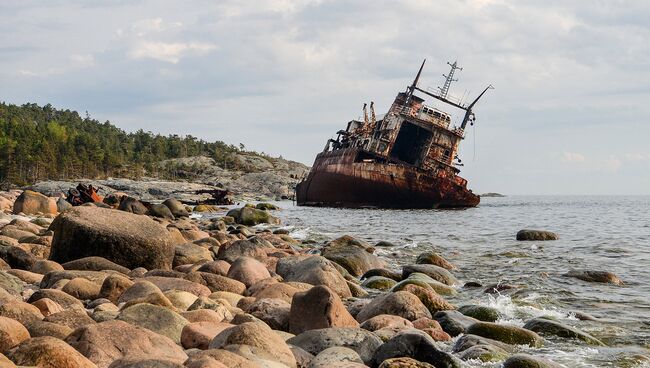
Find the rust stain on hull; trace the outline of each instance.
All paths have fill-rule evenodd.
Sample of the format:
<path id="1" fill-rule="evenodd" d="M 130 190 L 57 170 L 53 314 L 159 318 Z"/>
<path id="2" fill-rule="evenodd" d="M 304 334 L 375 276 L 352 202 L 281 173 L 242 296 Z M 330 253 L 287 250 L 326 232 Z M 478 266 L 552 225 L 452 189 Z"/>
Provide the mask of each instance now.
<path id="1" fill-rule="evenodd" d="M 359 208 L 364 207 L 387 208 L 454 208 L 475 207 L 480 203 L 480 197 L 467 189 L 467 181 L 456 174 L 460 171 L 456 166 L 461 165 L 457 154 L 460 141 L 464 138 L 464 129 L 468 123 L 473 124 L 475 119 L 472 108 L 490 86 L 486 89 L 468 106 L 460 105 L 447 99 L 447 91 L 457 63 L 452 64 L 452 71 L 447 79 L 444 95 L 434 95 L 417 87 L 423 65 L 412 85 L 404 92 L 398 94 L 387 114 L 378 119 L 374 111 L 374 104 L 370 103 L 371 115 L 369 120 L 365 104 L 363 121 L 353 120 L 349 122 L 346 130 L 339 131 L 337 140 L 329 140 L 323 152 L 318 154 L 310 172 L 296 187 L 297 205 Z M 450 127 L 450 114 L 424 104 L 424 99 L 415 95 L 416 90 L 441 102 L 464 111 L 464 117 L 459 127 Z"/>

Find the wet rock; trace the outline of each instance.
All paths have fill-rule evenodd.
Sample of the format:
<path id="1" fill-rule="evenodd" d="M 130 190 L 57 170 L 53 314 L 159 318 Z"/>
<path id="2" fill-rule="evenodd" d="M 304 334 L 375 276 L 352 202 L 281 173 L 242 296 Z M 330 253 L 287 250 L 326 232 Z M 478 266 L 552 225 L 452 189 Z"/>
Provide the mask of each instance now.
<path id="1" fill-rule="evenodd" d="M 73 330 L 77 328 L 96 323 L 93 319 L 88 316 L 86 312 L 82 310 L 70 309 L 71 310 L 66 310 L 46 316 L 43 321 L 48 322 L 54 323 L 72 328 Z"/>
<path id="2" fill-rule="evenodd" d="M 483 293 L 494 294 L 499 294 L 507 291 L 514 290 L 518 288 L 518 287 L 519 286 L 502 283 L 498 283 L 496 284 L 492 284 L 486 287 L 486 288 Z"/>
<path id="3" fill-rule="evenodd" d="M 367 288 L 381 290 L 388 290 L 392 288 L 397 282 L 393 279 L 381 276 L 373 276 L 366 279 L 362 282 L 362 286 Z"/>
<path id="4" fill-rule="evenodd" d="M 519 231 L 516 235 L 516 240 L 523 241 L 539 241 L 556 240 L 560 237 L 555 233 L 549 231 L 537 230 L 524 229 Z"/>
<path id="5" fill-rule="evenodd" d="M 249 287 L 257 282 L 270 277 L 270 274 L 265 265 L 253 258 L 249 257 L 238 257 L 231 265 L 228 272 L 227 277 L 240 281 L 247 287 Z"/>
<path id="6" fill-rule="evenodd" d="M 266 211 L 248 207 L 244 207 L 237 209 L 233 209 L 228 212 L 227 215 L 233 217 L 238 224 L 242 224 L 248 226 L 252 226 L 263 223 L 276 224 L 280 223 L 279 219 L 273 217 L 270 213 Z"/>
<path id="7" fill-rule="evenodd" d="M 340 299 L 338 295 L 326 286 L 316 286 L 305 292 L 296 293 L 293 297 L 290 309 L 289 319 L 288 323 L 289 331 L 294 334 L 299 334 L 308 330 L 332 327 L 357 327 L 358 323 L 349 313 Z"/>
<path id="8" fill-rule="evenodd" d="M 74 278 L 67 283 L 62 289 L 62 291 L 80 300 L 92 300 L 98 298 L 100 293 L 101 286 L 93 282 L 83 278 Z"/>
<path id="9" fill-rule="evenodd" d="M 131 197 L 125 196 L 121 198 L 118 208 L 118 210 L 138 215 L 142 215 L 147 214 L 148 210 L 144 204 L 138 200 Z"/>
<path id="10" fill-rule="evenodd" d="M 211 252 L 207 249 L 201 246 L 191 243 L 183 243 L 175 246 L 175 252 L 173 262 L 173 267 L 186 264 L 195 264 L 204 261 L 208 262 L 213 261 L 213 257 Z"/>
<path id="11" fill-rule="evenodd" d="M 178 314 L 166 308 L 160 306 L 143 303 L 131 306 L 121 311 L 116 319 L 138 326 L 143 327 L 167 337 L 179 345 L 181 341 L 181 333 L 183 328 L 190 322 Z"/>
<path id="12" fill-rule="evenodd" d="M 563 276 L 576 278 L 581 280 L 590 282 L 609 283 L 616 285 L 624 285 L 624 282 L 620 279 L 613 273 L 606 271 L 580 270 L 572 270 L 568 272 Z"/>
<path id="13" fill-rule="evenodd" d="M 589 334 L 567 325 L 550 319 L 542 318 L 535 318 L 528 321 L 524 324 L 523 328 L 530 330 L 543 335 L 551 335 L 565 338 L 578 339 L 587 342 L 588 344 L 604 346 L 602 342 Z"/>
<path id="14" fill-rule="evenodd" d="M 411 284 L 423 287 L 432 290 L 441 295 L 453 295 L 457 293 L 455 289 L 452 287 L 434 279 L 422 273 L 416 273 L 411 274 L 406 278 L 396 284 L 391 290 L 396 291 L 402 290 L 405 286 Z"/>
<path id="15" fill-rule="evenodd" d="M 378 348 L 373 357 L 373 366 L 377 367 L 387 359 L 401 357 L 409 357 L 424 362 L 432 364 L 436 367 L 450 367 L 459 368 L 462 366 L 460 362 L 450 354 L 439 350 L 435 342 L 430 336 L 423 332 L 418 330 L 413 329 L 401 332 Z"/>
<path id="16" fill-rule="evenodd" d="M 371 247 L 366 243 L 358 240 L 350 236 L 346 235 L 327 243 L 321 250 L 321 255 L 326 258 L 342 266 L 353 276 L 360 276 L 371 269 L 378 268 L 382 268 L 386 266 L 385 262 L 381 260 L 376 256 L 371 253 Z"/>
<path id="17" fill-rule="evenodd" d="M 416 260 L 416 264 L 430 264 L 441 267 L 448 270 L 452 270 L 455 269 L 455 266 L 438 254 L 432 251 L 429 251 L 422 253 L 418 256 Z"/>
<path id="18" fill-rule="evenodd" d="M 360 323 L 375 316 L 383 314 L 397 315 L 411 321 L 415 320 L 422 317 L 426 317 L 431 318 L 431 314 L 427 308 L 418 297 L 411 293 L 406 291 L 399 291 L 395 292 L 390 292 L 377 297 L 368 304 L 364 306 L 356 317 Z"/>
<path id="19" fill-rule="evenodd" d="M 246 311 L 250 314 L 266 323 L 270 327 L 275 330 L 287 331 L 289 324 L 289 318 L 291 305 L 283 300 L 275 299 L 259 299 L 248 307 Z"/>
<path id="20" fill-rule="evenodd" d="M 154 204 L 149 207 L 147 214 L 150 216 L 166 219 L 169 220 L 174 220 L 175 218 L 170 209 L 166 205 L 162 204 Z"/>
<path id="21" fill-rule="evenodd" d="M 480 321 L 471 317 L 466 316 L 457 311 L 441 311 L 434 314 L 433 317 L 440 325 L 444 331 L 453 337 L 461 334 L 465 333 L 468 328 L 475 323 Z"/>
<path id="22" fill-rule="evenodd" d="M 266 352 L 276 361 L 284 364 L 289 367 L 297 367 L 296 361 L 291 351 L 282 338 L 277 335 L 264 323 L 252 322 L 248 322 L 227 329 L 216 336 L 209 345 L 210 349 L 221 348 L 229 345 L 238 344 L 254 346 Z"/>
<path id="23" fill-rule="evenodd" d="M 332 264 L 329 260 L 320 256 L 310 256 L 305 258 L 295 257 L 286 257 L 279 260 L 275 271 L 287 281 L 304 282 L 315 286 L 320 285 L 324 285 L 338 294 L 340 297 L 345 298 L 352 296 L 350 289 L 345 279 Z"/>
<path id="24" fill-rule="evenodd" d="M 135 215 L 123 212 L 95 207 L 87 207 L 79 206 L 60 215 L 54 220 L 51 226 L 55 233 L 53 238 L 50 259 L 59 262 L 66 262 L 77 259 L 92 256 L 100 256 L 132 270 L 137 267 L 171 269 L 174 251 L 169 234 L 164 228 L 148 217 Z"/>
<path id="25" fill-rule="evenodd" d="M 483 362 L 491 362 L 502 361 L 508 357 L 508 352 L 496 346 L 492 345 L 476 345 L 464 350 L 458 355 L 462 360 L 479 360 Z"/>
<path id="26" fill-rule="evenodd" d="M 349 368 L 357 366 L 349 363 L 358 363 L 359 367 L 366 367 L 357 352 L 349 348 L 343 347 L 331 347 L 324 350 L 312 359 L 308 367 L 311 368 L 327 368 L 335 366 Z"/>
<path id="27" fill-rule="evenodd" d="M 61 265 L 65 270 L 99 271 L 107 271 L 105 270 L 115 271 L 121 273 L 125 275 L 129 273 L 130 269 L 119 265 L 105 258 L 101 257 L 92 256 L 78 259 L 67 262 Z"/>
<path id="28" fill-rule="evenodd" d="M 171 198 L 165 200 L 162 204 L 169 208 L 170 212 L 176 217 L 187 217 L 190 215 L 189 214 L 185 206 L 179 201 L 175 199 Z"/>
<path id="29" fill-rule="evenodd" d="M 13 212 L 16 214 L 20 213 L 29 214 L 35 214 L 39 213 L 50 214 L 56 214 L 58 210 L 55 198 L 48 197 L 40 193 L 29 190 L 24 190 L 15 201 L 13 207 Z"/>
<path id="30" fill-rule="evenodd" d="M 24 325 L 30 324 L 30 322 L 42 320 L 44 317 L 38 308 L 33 305 L 17 300 L 6 302 L 0 305 L 0 316 L 10 318 L 15 320 L 19 322 Z"/>
<path id="31" fill-rule="evenodd" d="M 417 264 L 413 265 L 407 265 L 403 266 L 402 270 L 402 274 L 403 280 L 413 273 L 421 273 L 426 275 L 446 285 L 451 286 L 458 283 L 455 277 L 447 270 L 441 267 L 435 265 L 429 264 Z"/>
<path id="32" fill-rule="evenodd" d="M 188 324 L 184 327 L 181 333 L 181 344 L 186 349 L 197 348 L 203 350 L 208 349 L 210 343 L 215 336 L 227 329 L 234 326 L 228 323 L 217 323 L 204 321 L 202 322 L 196 322 Z"/>
<path id="33" fill-rule="evenodd" d="M 14 362 L 19 365 L 32 366 L 36 366 L 44 368 L 98 368 L 95 364 L 74 349 L 63 341 L 53 337 L 47 336 L 30 338 L 23 342 L 8 353 L 8 357 Z"/>
<path id="34" fill-rule="evenodd" d="M 489 338 L 509 344 L 518 345 L 528 345 L 534 347 L 541 347 L 545 341 L 541 337 L 534 332 L 526 329 L 510 325 L 491 323 L 493 322 L 478 322 L 468 327 L 466 333 Z"/>
<path id="35" fill-rule="evenodd" d="M 503 364 L 503 368 L 560 368 L 561 366 L 551 361 L 544 358 L 536 357 L 526 354 L 515 354 L 506 360 Z"/>
<path id="36" fill-rule="evenodd" d="M 66 338 L 66 342 L 101 368 L 108 367 L 114 360 L 135 358 L 146 359 L 163 359 L 181 364 L 188 358 L 183 350 L 171 340 L 164 336 L 146 329 L 132 325 L 123 321 L 113 320 L 83 327 L 74 331 L 71 335 Z"/>
<path id="37" fill-rule="evenodd" d="M 495 346 L 511 354 L 514 350 L 514 346 L 510 345 L 506 343 L 491 339 L 475 335 L 469 334 L 465 334 L 457 339 L 453 347 L 452 352 L 456 353 L 461 352 L 470 348 L 474 346 L 481 345 L 490 345 Z"/>
<path id="38" fill-rule="evenodd" d="M 384 268 L 377 268 L 369 270 L 361 276 L 362 281 L 363 280 L 374 276 L 377 276 L 389 278 L 396 281 L 401 281 L 402 279 L 401 274 L 397 272 Z"/>
<path id="39" fill-rule="evenodd" d="M 13 319 L 5 317 L 0 317 L 0 352 L 4 352 L 14 347 L 24 341 L 30 338 L 30 335 L 27 329 L 19 322 Z"/>
<path id="40" fill-rule="evenodd" d="M 366 365 L 370 363 L 375 352 L 382 344 L 382 341 L 371 332 L 357 328 L 326 328 L 324 329 L 309 330 L 287 340 L 288 343 L 299 347 L 314 355 L 317 355 L 324 350 L 328 348 L 337 346 L 349 348 L 357 352 Z"/>
<path id="41" fill-rule="evenodd" d="M 34 321 L 26 325 L 27 328 L 31 337 L 36 337 L 49 336 L 63 340 L 71 333 L 74 331 L 72 328 L 55 323 L 51 322 L 43 321 Z"/>
<path id="42" fill-rule="evenodd" d="M 429 289 L 417 285 L 409 284 L 411 285 L 406 285 L 401 289 L 404 291 L 409 292 L 417 296 L 420 300 L 426 307 L 432 315 L 439 311 L 450 310 L 454 310 L 457 308 L 448 302 L 442 297 L 433 291 Z"/>
<path id="43" fill-rule="evenodd" d="M 273 204 L 269 203 L 258 203 L 255 207 L 256 209 L 263 210 L 278 210 L 279 208 L 279 207 Z"/>
<path id="44" fill-rule="evenodd" d="M 458 308 L 458 311 L 465 315 L 476 319 L 482 321 L 490 322 L 494 322 L 500 318 L 500 314 L 498 310 L 494 308 L 489 307 L 480 305 L 465 305 Z"/>

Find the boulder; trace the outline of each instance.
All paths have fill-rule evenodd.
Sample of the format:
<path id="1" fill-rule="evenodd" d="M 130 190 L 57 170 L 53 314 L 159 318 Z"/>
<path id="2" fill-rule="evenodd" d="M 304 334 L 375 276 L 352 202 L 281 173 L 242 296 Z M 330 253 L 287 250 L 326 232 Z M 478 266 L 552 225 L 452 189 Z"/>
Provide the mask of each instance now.
<path id="1" fill-rule="evenodd" d="M 560 237 L 555 233 L 548 231 L 538 230 L 524 229 L 517 232 L 516 236 L 516 240 L 523 241 L 539 241 L 556 240 Z"/>
<path id="2" fill-rule="evenodd" d="M 76 330 L 66 338 L 66 342 L 101 368 L 106 368 L 114 361 L 120 359 L 162 359 L 182 364 L 188 357 L 181 347 L 175 344 L 171 339 L 147 329 L 135 326 L 120 320 L 113 320 L 83 327 Z"/>
<path id="3" fill-rule="evenodd" d="M 527 354 L 515 354 L 509 358 L 503 363 L 502 367 L 505 368 L 559 368 L 563 366 L 561 366 L 547 359 L 539 357 L 535 357 Z"/>
<path id="4" fill-rule="evenodd" d="M 229 263 L 233 263 L 238 257 L 246 256 L 254 258 L 259 260 L 263 260 L 267 258 L 267 252 L 272 251 L 276 249 L 271 243 L 257 236 L 244 240 L 237 240 L 233 242 L 222 245 L 219 249 L 217 255 L 218 259 L 227 261 Z"/>
<path id="5" fill-rule="evenodd" d="M 376 350 L 382 345 L 382 341 L 375 335 L 372 332 L 357 328 L 342 328 L 330 328 L 309 330 L 287 340 L 288 343 L 299 347 L 314 355 L 317 355 L 326 349 L 337 346 L 350 348 L 358 354 L 365 364 L 371 363 Z"/>
<path id="6" fill-rule="evenodd" d="M 274 282 L 276 283 L 265 284 L 264 287 L 254 291 L 251 295 L 252 296 L 259 299 L 263 298 L 274 299 L 280 299 L 285 301 L 291 303 L 294 295 L 299 292 L 309 290 L 312 286 L 308 284 L 298 283 L 299 282 L 282 283 Z M 253 288 L 260 283 L 256 283 L 253 287 L 248 289 L 247 292 Z M 303 285 L 309 286 L 305 288 Z"/>
<path id="7" fill-rule="evenodd" d="M 61 265 L 65 270 L 72 270 L 95 271 L 115 271 L 121 273 L 125 275 L 129 273 L 130 269 L 126 268 L 107 259 L 102 257 L 91 256 L 78 259 L 67 262 Z"/>
<path id="8" fill-rule="evenodd" d="M 173 216 L 178 217 L 186 217 L 190 216 L 185 206 L 179 201 L 173 198 L 170 198 L 165 200 L 162 204 L 169 208 L 169 209 Z"/>
<path id="9" fill-rule="evenodd" d="M 174 307 L 181 311 L 187 310 L 198 298 L 197 296 L 191 293 L 185 291 L 173 290 L 169 290 L 163 293 Z"/>
<path id="10" fill-rule="evenodd" d="M 167 337 L 179 345 L 181 341 L 181 333 L 183 329 L 189 322 L 183 317 L 169 309 L 156 305 L 145 303 L 133 305 L 121 311 L 116 319 L 138 326 L 145 328 Z"/>
<path id="11" fill-rule="evenodd" d="M 298 367 L 295 358 L 289 347 L 281 337 L 273 332 L 266 324 L 257 322 L 248 322 L 227 329 L 216 336 L 209 345 L 210 349 L 222 348 L 234 344 L 249 345 L 261 349 L 276 361 L 293 368 Z"/>
<path id="12" fill-rule="evenodd" d="M 238 224 L 242 224 L 248 226 L 252 226 L 263 223 L 274 224 L 278 224 L 280 223 L 279 219 L 275 218 L 267 211 L 249 207 L 244 207 L 237 209 L 233 209 L 228 212 L 227 215 L 233 217 Z"/>
<path id="13" fill-rule="evenodd" d="M 195 264 L 204 261 L 209 262 L 213 260 L 212 252 L 204 247 L 191 243 L 183 243 L 175 246 L 175 251 L 173 261 L 173 267 L 186 264 Z"/>
<path id="14" fill-rule="evenodd" d="M 394 291 L 398 291 L 402 289 L 405 285 L 412 284 L 424 287 L 432 290 L 441 295 L 454 295 L 458 292 L 451 286 L 447 285 L 424 274 L 416 272 L 411 274 L 407 278 L 399 282 L 390 290 Z"/>
<path id="15" fill-rule="evenodd" d="M 1 303 L 0 306 L 0 316 L 10 318 L 15 320 L 19 322 L 24 325 L 30 324 L 30 322 L 42 320 L 44 317 L 38 308 L 32 305 L 18 300 Z"/>
<path id="16" fill-rule="evenodd" d="M 138 215 L 142 215 L 147 214 L 148 210 L 144 204 L 138 200 L 131 197 L 125 196 L 121 198 L 118 208 L 118 210 Z"/>
<path id="17" fill-rule="evenodd" d="M 459 283 L 454 276 L 446 269 L 435 265 L 429 264 L 415 264 L 411 265 L 407 265 L 403 266 L 402 270 L 402 274 L 403 280 L 413 273 L 421 273 L 426 275 L 446 285 L 451 286 Z"/>
<path id="18" fill-rule="evenodd" d="M 45 317 L 56 313 L 64 311 L 64 309 L 61 305 L 54 301 L 48 298 L 43 298 L 30 303 L 34 306 L 38 308 Z"/>
<path id="19" fill-rule="evenodd" d="M 383 314 L 368 319 L 361 324 L 359 327 L 371 331 L 376 331 L 385 328 L 393 328 L 406 329 L 413 328 L 414 324 L 410 321 L 404 318 L 398 316 Z"/>
<path id="20" fill-rule="evenodd" d="M 276 272 L 283 277 L 285 281 L 293 281 L 307 283 L 315 286 L 320 285 L 324 285 L 338 294 L 341 298 L 346 298 L 352 295 L 349 287 L 345 279 L 337 269 L 330 261 L 321 256 L 310 256 L 305 258 L 297 257 L 286 257 L 279 260 L 276 268 Z"/>
<path id="21" fill-rule="evenodd" d="M 421 362 L 416 360 L 412 358 L 404 357 L 397 358 L 391 358 L 384 361 L 378 368 L 437 368 L 433 365 L 425 362 Z"/>
<path id="22" fill-rule="evenodd" d="M 444 331 L 453 337 L 461 334 L 465 333 L 469 327 L 475 323 L 479 322 L 477 319 L 463 315 L 463 314 L 457 311 L 441 311 L 434 314 L 433 317 L 441 326 Z"/>
<path id="23" fill-rule="evenodd" d="M 84 310 L 84 306 L 83 303 L 74 297 L 60 290 L 52 289 L 41 289 L 33 293 L 28 300 L 29 304 L 43 298 L 48 298 L 52 300 L 57 303 L 66 310 L 71 309 Z"/>
<path id="24" fill-rule="evenodd" d="M 37 259 L 35 256 L 29 253 L 24 249 L 18 246 L 4 246 L 0 245 L 0 259 L 4 260 L 10 267 L 23 270 L 30 270 Z"/>
<path id="25" fill-rule="evenodd" d="M 243 294 L 246 289 L 246 285 L 239 281 L 226 277 L 214 274 L 207 273 L 201 272 L 192 272 L 185 277 L 188 279 L 194 279 L 195 276 L 198 283 L 199 282 L 206 285 L 210 292 L 225 291 L 234 293 L 239 294 Z"/>
<path id="26" fill-rule="evenodd" d="M 564 276 L 576 278 L 581 280 L 590 282 L 609 283 L 616 285 L 624 285 L 624 282 L 615 275 L 614 273 L 606 271 L 582 270 L 572 270 L 567 272 Z"/>
<path id="27" fill-rule="evenodd" d="M 171 269 L 174 252 L 171 237 L 165 229 L 150 218 L 104 208 L 80 206 L 59 215 L 51 225 L 51 229 L 55 231 L 50 255 L 50 259 L 60 263 L 91 256 L 100 256 L 127 268 L 132 269 L 139 267 L 150 269 L 160 268 L 165 269 Z"/>
<path id="28" fill-rule="evenodd" d="M 162 204 L 154 204 L 149 207 L 147 214 L 150 216 L 166 219 L 169 220 L 174 220 L 175 218 L 170 209 L 166 205 Z"/>
<path id="29" fill-rule="evenodd" d="M 426 307 L 432 315 L 439 311 L 450 310 L 454 310 L 457 308 L 448 302 L 442 297 L 436 293 L 432 290 L 416 285 L 411 284 L 406 286 L 401 290 L 409 292 L 417 296 L 420 300 Z"/>
<path id="30" fill-rule="evenodd" d="M 0 271 L 0 289 L 5 291 L 11 295 L 20 295 L 24 289 L 26 285 L 24 282 L 17 277 L 8 273 L 4 271 Z"/>
<path id="31" fill-rule="evenodd" d="M 361 285 L 366 288 L 382 290 L 389 290 L 396 285 L 396 281 L 390 278 L 382 276 L 372 276 L 367 278 L 363 281 Z"/>
<path id="32" fill-rule="evenodd" d="M 58 263 L 53 261 L 40 259 L 35 261 L 30 270 L 32 272 L 44 275 L 52 271 L 63 271 L 63 267 Z"/>
<path id="33" fill-rule="evenodd" d="M 158 359 L 120 359 L 113 362 L 108 368 L 184 368 L 183 365 L 173 361 Z"/>
<path id="34" fill-rule="evenodd" d="M 200 322 L 195 322 L 185 325 L 181 333 L 181 344 L 186 349 L 190 349 L 195 348 L 203 350 L 208 349 L 211 341 L 220 333 L 229 328 L 235 326 L 228 323 L 219 323 L 204 321 Z"/>
<path id="35" fill-rule="evenodd" d="M 66 310 L 46 316 L 42 321 L 48 322 L 55 323 L 60 325 L 69 327 L 74 330 L 74 329 L 91 324 L 95 324 L 96 323 L 93 319 L 89 317 L 85 311 L 73 309 L 68 309 L 70 310 Z"/>
<path id="36" fill-rule="evenodd" d="M 457 353 L 464 351 L 474 346 L 481 345 L 488 345 L 495 346 L 509 353 L 514 353 L 515 347 L 506 343 L 491 339 L 475 335 L 469 334 L 465 334 L 458 338 L 455 343 L 452 349 L 452 352 Z"/>
<path id="37" fill-rule="evenodd" d="M 278 299 L 258 299 L 247 308 L 246 311 L 253 316 L 266 323 L 270 327 L 275 330 L 287 331 L 288 329 L 291 305 L 285 301 Z"/>
<path id="38" fill-rule="evenodd" d="M 524 324 L 523 328 L 533 331 L 539 334 L 557 336 L 565 338 L 576 339 L 582 340 L 589 344 L 602 346 L 606 345 L 589 334 L 567 325 L 550 319 L 542 318 L 535 318 L 528 321 Z"/>
<path id="39" fill-rule="evenodd" d="M 431 318 L 431 314 L 425 305 L 421 302 L 419 298 L 410 292 L 401 291 L 386 293 L 375 298 L 368 304 L 361 309 L 356 318 L 360 323 L 378 315 L 387 314 L 400 316 L 410 321 L 423 317 Z"/>
<path id="40" fill-rule="evenodd" d="M 366 367 L 357 352 L 349 348 L 334 346 L 336 347 L 331 347 L 324 350 L 311 360 L 309 364 L 309 368 L 327 368 L 336 366 L 341 368 Z"/>
<path id="41" fill-rule="evenodd" d="M 56 214 L 58 210 L 57 208 L 56 199 L 48 197 L 40 193 L 29 190 L 24 190 L 14 202 L 13 211 L 16 214 L 22 213 L 27 214 L 35 214 L 39 213 L 48 214 Z"/>
<path id="42" fill-rule="evenodd" d="M 479 305 L 464 305 L 459 308 L 458 311 L 463 314 L 481 321 L 490 322 L 494 322 L 501 317 L 500 312 L 495 308 Z"/>
<path id="43" fill-rule="evenodd" d="M 19 322 L 13 319 L 5 317 L 0 317 L 0 352 L 5 352 L 10 349 L 14 347 L 24 341 L 30 338 L 30 335 L 27 329 Z"/>
<path id="44" fill-rule="evenodd" d="M 248 257 L 239 257 L 231 264 L 228 272 L 227 277 L 240 281 L 247 287 L 249 287 L 259 281 L 270 277 L 270 274 L 265 265 L 254 258 Z"/>
<path id="45" fill-rule="evenodd" d="M 33 321 L 26 325 L 27 328 L 31 337 L 36 337 L 49 336 L 54 337 L 58 339 L 64 340 L 68 335 L 74 331 L 72 328 L 55 323 L 51 322 L 43 321 Z"/>
<path id="46" fill-rule="evenodd" d="M 438 266 L 446 269 L 451 270 L 455 269 L 455 266 L 448 261 L 443 257 L 436 253 L 432 251 L 427 251 L 422 253 L 418 256 L 416 260 L 416 264 L 430 264 Z"/>
<path id="47" fill-rule="evenodd" d="M 64 285 L 62 291 L 80 300 L 93 300 L 98 298 L 100 293 L 101 286 L 95 283 L 84 278 L 74 278 Z"/>
<path id="48" fill-rule="evenodd" d="M 18 365 L 35 366 L 42 368 L 98 368 L 95 364 L 63 341 L 50 336 L 45 336 L 41 337 L 37 337 L 26 340 L 8 353 L 8 357 Z"/>
<path id="49" fill-rule="evenodd" d="M 63 212 L 74 207 L 69 203 L 65 198 L 61 197 L 59 197 L 56 201 L 57 211 L 59 212 Z"/>
<path id="50" fill-rule="evenodd" d="M 115 274 L 111 274 L 105 278 L 100 288 L 99 297 L 107 299 L 116 304 L 121 295 L 135 283 L 129 279 L 129 278 Z"/>
<path id="51" fill-rule="evenodd" d="M 260 364 L 251 361 L 244 357 L 232 352 L 222 349 L 207 349 L 209 350 L 200 351 L 193 354 L 190 357 L 185 363 L 186 368 L 261 368 Z M 286 366 L 282 365 L 282 367 L 275 367 L 267 365 L 263 368 L 285 368 Z"/>
<path id="52" fill-rule="evenodd" d="M 16 269 L 11 269 L 6 272 L 17 277 L 27 284 L 39 285 L 42 280 L 43 275 L 24 270 Z"/>
<path id="53" fill-rule="evenodd" d="M 508 352 L 496 346 L 492 345 L 475 345 L 466 349 L 457 355 L 463 360 L 478 360 L 482 362 L 493 362 L 502 361 L 508 357 Z"/>
<path id="54" fill-rule="evenodd" d="M 139 280 L 129 286 L 121 293 L 117 299 L 117 304 L 123 303 L 127 303 L 133 301 L 141 300 L 145 298 L 150 295 L 157 295 L 159 299 L 167 299 L 159 288 L 155 285 L 149 281 L 145 280 Z M 171 302 L 168 301 L 170 306 Z"/>
<path id="55" fill-rule="evenodd" d="M 327 243 L 321 250 L 321 255 L 331 261 L 335 262 L 343 267 L 353 276 L 360 276 L 371 269 L 378 268 L 382 268 L 386 266 L 385 262 L 380 259 L 371 253 L 372 249 L 367 243 L 358 240 L 350 236 L 346 235 Z"/>
<path id="56" fill-rule="evenodd" d="M 459 368 L 463 365 L 450 354 L 438 349 L 435 341 L 427 334 L 418 330 L 412 329 L 403 331 L 399 333 L 377 349 L 373 357 L 373 362 L 372 366 L 377 367 L 383 362 L 388 359 L 400 357 L 409 357 L 424 362 L 432 364 L 438 368 Z"/>
<path id="57" fill-rule="evenodd" d="M 152 276 L 148 276 L 141 280 L 150 282 L 157 286 L 160 290 L 164 291 L 171 290 L 177 290 L 186 291 L 198 296 L 207 296 L 211 294 L 211 289 L 201 283 L 187 280 L 179 278 L 170 277 Z"/>
<path id="58" fill-rule="evenodd" d="M 544 344 L 544 340 L 539 335 L 532 331 L 512 325 L 498 324 L 490 322 L 477 322 L 467 328 L 466 333 L 480 336 L 515 345 L 528 345 L 534 347 L 540 347 Z"/>
<path id="59" fill-rule="evenodd" d="M 338 295 L 326 286 L 321 285 L 314 287 L 307 291 L 294 294 L 290 308 L 289 319 L 289 333 L 298 334 L 308 330 L 335 327 L 358 327 L 358 323 L 347 310 Z"/>

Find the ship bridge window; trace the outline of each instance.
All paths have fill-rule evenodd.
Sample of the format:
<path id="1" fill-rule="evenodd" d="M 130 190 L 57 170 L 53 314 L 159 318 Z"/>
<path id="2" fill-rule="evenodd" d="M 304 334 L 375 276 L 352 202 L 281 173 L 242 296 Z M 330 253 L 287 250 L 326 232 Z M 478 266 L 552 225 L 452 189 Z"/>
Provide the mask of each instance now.
<path id="1" fill-rule="evenodd" d="M 426 150 L 428 145 L 427 143 L 433 134 L 429 131 L 406 121 L 403 122 L 390 155 L 394 158 L 412 165 L 419 165 Z"/>

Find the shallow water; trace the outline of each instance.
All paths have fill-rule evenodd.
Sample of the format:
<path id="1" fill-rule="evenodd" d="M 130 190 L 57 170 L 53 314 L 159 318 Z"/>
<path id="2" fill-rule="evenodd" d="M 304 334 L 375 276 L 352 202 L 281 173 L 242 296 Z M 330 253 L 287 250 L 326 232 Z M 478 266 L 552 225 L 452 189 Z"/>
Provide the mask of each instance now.
<path id="1" fill-rule="evenodd" d="M 479 207 L 465 210 L 360 210 L 298 207 L 289 202 L 279 202 L 283 210 L 278 214 L 296 238 L 313 240 L 319 243 L 344 234 L 352 235 L 373 243 L 384 240 L 394 243 L 395 247 L 377 248 L 377 254 L 386 258 L 396 270 L 400 265 L 414 262 L 417 255 L 426 250 L 435 250 L 459 268 L 452 273 L 462 282 L 477 281 L 484 285 L 501 282 L 520 286 L 517 290 L 506 295 L 491 295 L 483 293 L 484 288 L 460 289 L 458 295 L 447 299 L 459 305 L 471 303 L 489 305 L 497 308 L 505 315 L 502 322 L 520 325 L 532 317 L 549 315 L 592 334 L 606 343 L 608 347 L 595 347 L 571 340 L 550 338 L 544 348 L 529 351 L 537 356 L 545 356 L 568 367 L 633 367 L 650 366 L 637 355 L 650 355 L 650 272 L 650 196 L 513 196 L 502 198 L 484 198 Z M 571 269 L 607 270 L 616 273 L 627 285 L 621 286 L 586 282 L 561 276 Z M 524 228 L 551 230 L 560 235 L 560 240 L 543 242 L 519 242 L 515 240 L 516 231 Z M 578 321 L 572 311 L 586 312 L 600 320 L 596 321 Z"/>

